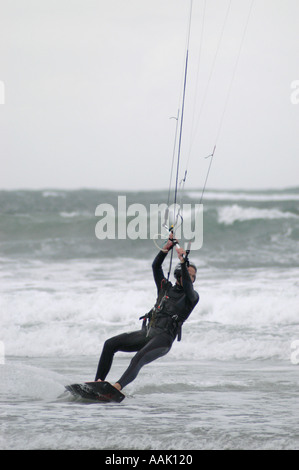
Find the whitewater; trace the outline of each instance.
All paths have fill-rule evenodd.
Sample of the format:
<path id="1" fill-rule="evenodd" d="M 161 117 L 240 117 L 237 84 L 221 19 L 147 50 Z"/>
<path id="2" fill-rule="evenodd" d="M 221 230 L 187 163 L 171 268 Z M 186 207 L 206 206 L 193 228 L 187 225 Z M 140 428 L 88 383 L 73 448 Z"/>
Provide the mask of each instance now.
<path id="1" fill-rule="evenodd" d="M 199 268 L 195 288 L 200 293 L 200 302 L 184 326 L 181 343 L 176 341 L 168 355 L 143 368 L 135 381 L 125 389 L 126 399 L 120 404 L 88 404 L 75 401 L 65 390 L 65 384 L 93 380 L 103 342 L 112 335 L 141 328 L 139 318 L 153 306 L 156 294 L 150 266 L 158 250 L 151 239 L 98 240 L 95 234 L 97 205 L 104 203 L 116 206 L 119 194 L 126 195 L 128 203 L 139 203 L 146 207 L 165 202 L 167 191 L 121 193 L 114 191 L 84 190 L 0 191 L 0 395 L 0 449 L 164 450 L 241 449 L 299 449 L 298 417 L 299 315 L 299 188 L 269 191 L 206 191 L 203 210 L 203 246 L 189 255 Z M 129 363 L 132 354 L 118 353 L 115 358 L 108 380 L 117 379 Z M 201 192 L 194 190 L 184 194 L 184 202 L 198 203 Z M 166 258 L 165 273 L 169 267 Z M 108 431 L 102 434 L 103 425 Z"/>

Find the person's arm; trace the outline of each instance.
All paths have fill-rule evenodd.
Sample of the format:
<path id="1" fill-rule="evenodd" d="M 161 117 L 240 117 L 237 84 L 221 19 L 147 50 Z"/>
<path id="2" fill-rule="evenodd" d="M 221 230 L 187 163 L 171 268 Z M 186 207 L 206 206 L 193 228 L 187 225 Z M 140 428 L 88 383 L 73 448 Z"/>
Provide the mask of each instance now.
<path id="1" fill-rule="evenodd" d="M 162 282 L 165 278 L 164 273 L 162 268 L 162 264 L 164 260 L 167 255 L 167 252 L 160 251 L 155 258 L 152 264 L 153 275 L 158 291 L 158 293 L 161 288 Z"/>
<path id="2" fill-rule="evenodd" d="M 199 299 L 199 297 L 198 293 L 194 290 L 193 283 L 191 279 L 187 268 L 187 263 L 182 261 L 181 265 L 182 281 L 182 286 L 186 295 L 186 296 L 190 303 L 194 306 L 198 303 Z"/>
<path id="3" fill-rule="evenodd" d="M 188 272 L 186 258 L 185 259 L 186 254 L 185 250 L 181 248 L 176 248 L 177 253 L 181 263 L 182 282 L 182 286 L 186 295 L 186 296 L 190 303 L 194 306 L 196 305 L 199 299 L 199 297 L 198 293 L 194 290 L 193 283 Z"/>
<path id="4" fill-rule="evenodd" d="M 162 267 L 163 262 L 165 259 L 168 253 L 168 251 L 172 249 L 174 245 L 173 240 L 172 242 L 173 235 L 171 232 L 169 238 L 163 249 L 157 254 L 152 264 L 152 267 L 154 279 L 159 293 L 160 290 L 162 286 L 162 280 L 166 280 Z"/>

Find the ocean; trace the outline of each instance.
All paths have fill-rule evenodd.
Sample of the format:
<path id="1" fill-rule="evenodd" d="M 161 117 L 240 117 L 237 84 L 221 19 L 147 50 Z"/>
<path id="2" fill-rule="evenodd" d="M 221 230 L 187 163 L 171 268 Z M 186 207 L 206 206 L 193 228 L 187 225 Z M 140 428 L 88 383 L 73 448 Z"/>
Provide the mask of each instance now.
<path id="1" fill-rule="evenodd" d="M 299 450 L 299 187 L 282 190 L 252 191 L 206 190 L 203 202 L 203 243 L 201 248 L 190 253 L 190 258 L 199 267 L 195 287 L 200 295 L 200 301 L 184 326 L 181 342 L 175 341 L 168 355 L 144 367 L 136 379 L 123 390 L 127 398 L 121 403 L 97 404 L 77 401 L 63 388 L 70 383 L 93 380 L 104 340 L 114 335 L 141 328 L 140 316 L 149 311 L 155 301 L 156 291 L 150 266 L 158 250 L 150 238 L 98 239 L 95 229 L 99 219 L 95 209 L 102 203 L 116 208 L 119 195 L 125 196 L 127 205 L 138 204 L 145 208 L 167 201 L 167 191 L 121 192 L 94 190 L 38 190 L 0 191 L 0 448 L 4 450 L 78 450 L 127 451 L 172 451 L 191 452 L 201 450 Z M 108 379 L 112 382 L 118 379 L 129 363 L 133 354 L 117 353 Z M 194 205 L 200 201 L 200 190 L 184 191 L 183 202 Z M 169 267 L 166 258 L 165 273 Z"/>

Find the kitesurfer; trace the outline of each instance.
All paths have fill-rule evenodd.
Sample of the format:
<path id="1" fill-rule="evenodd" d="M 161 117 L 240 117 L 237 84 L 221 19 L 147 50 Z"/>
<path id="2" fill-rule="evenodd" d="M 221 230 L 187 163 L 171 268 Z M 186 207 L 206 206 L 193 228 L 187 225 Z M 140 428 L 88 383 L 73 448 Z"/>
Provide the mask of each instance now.
<path id="1" fill-rule="evenodd" d="M 147 314 L 142 317 L 143 325 L 141 329 L 133 332 L 120 334 L 107 340 L 104 344 L 94 381 L 104 381 L 109 372 L 115 353 L 119 351 L 126 352 L 137 352 L 131 361 L 129 366 L 121 377 L 114 385 L 119 391 L 127 385 L 134 380 L 143 366 L 165 355 L 169 352 L 176 337 L 181 338 L 181 327 L 199 301 L 199 294 L 193 289 L 193 284 L 196 278 L 196 266 L 189 261 L 184 249 L 176 246 L 177 254 L 180 262 L 173 272 L 177 282 L 173 285 L 164 276 L 162 264 L 168 253 L 177 243 L 171 233 L 167 243 L 154 259 L 152 266 L 154 278 L 157 287 L 158 295 L 154 308 Z"/>

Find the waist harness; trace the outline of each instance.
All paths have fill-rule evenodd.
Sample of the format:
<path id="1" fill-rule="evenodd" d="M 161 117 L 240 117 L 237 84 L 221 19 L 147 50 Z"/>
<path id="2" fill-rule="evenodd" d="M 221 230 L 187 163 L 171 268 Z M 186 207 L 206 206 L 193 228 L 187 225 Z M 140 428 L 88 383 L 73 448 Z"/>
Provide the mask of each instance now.
<path id="1" fill-rule="evenodd" d="M 177 312 L 178 309 L 177 300 L 183 296 L 180 292 L 177 296 L 172 292 L 171 298 L 169 295 L 169 290 L 173 287 L 171 283 L 165 279 L 163 279 L 161 288 L 154 307 L 147 313 L 139 318 L 143 320 L 142 325 L 142 329 L 147 329 L 147 336 L 152 328 L 153 328 L 165 331 L 175 338 L 177 335 L 177 340 L 180 341 L 182 334 L 182 327 L 183 321 L 180 321 Z"/>

